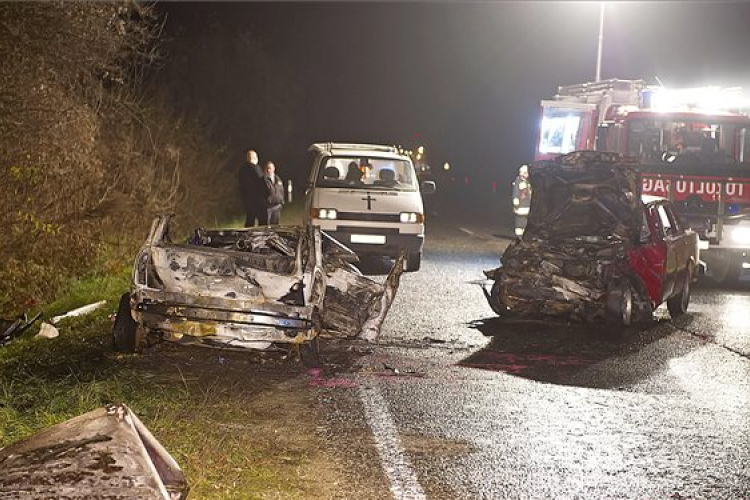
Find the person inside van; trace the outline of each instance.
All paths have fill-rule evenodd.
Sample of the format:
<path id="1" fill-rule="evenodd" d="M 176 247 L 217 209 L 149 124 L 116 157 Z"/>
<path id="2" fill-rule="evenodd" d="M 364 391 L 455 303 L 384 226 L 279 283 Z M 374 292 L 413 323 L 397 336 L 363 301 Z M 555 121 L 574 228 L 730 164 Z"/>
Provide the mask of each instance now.
<path id="1" fill-rule="evenodd" d="M 335 166 L 327 166 L 324 171 L 324 179 L 327 180 L 339 180 L 340 174 L 339 169 Z"/>
<path id="2" fill-rule="evenodd" d="M 345 179 L 349 184 L 362 184 L 362 172 L 356 162 L 353 161 L 349 163 L 347 173 Z"/>
<path id="3" fill-rule="evenodd" d="M 382 168 L 378 173 L 378 179 L 373 183 L 376 185 L 388 187 L 393 187 L 398 184 L 394 170 L 387 168 Z"/>

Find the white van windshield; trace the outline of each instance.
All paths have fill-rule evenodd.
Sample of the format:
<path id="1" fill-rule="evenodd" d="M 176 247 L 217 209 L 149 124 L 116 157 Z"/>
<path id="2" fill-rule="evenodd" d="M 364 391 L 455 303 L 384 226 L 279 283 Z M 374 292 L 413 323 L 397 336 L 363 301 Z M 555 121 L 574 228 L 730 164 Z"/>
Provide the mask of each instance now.
<path id="1" fill-rule="evenodd" d="M 349 157 L 337 156 L 327 158 L 325 163 L 321 166 L 316 183 L 316 187 L 343 187 L 357 189 L 378 190 L 417 191 L 416 175 L 410 162 L 396 159 L 371 157 Z"/>

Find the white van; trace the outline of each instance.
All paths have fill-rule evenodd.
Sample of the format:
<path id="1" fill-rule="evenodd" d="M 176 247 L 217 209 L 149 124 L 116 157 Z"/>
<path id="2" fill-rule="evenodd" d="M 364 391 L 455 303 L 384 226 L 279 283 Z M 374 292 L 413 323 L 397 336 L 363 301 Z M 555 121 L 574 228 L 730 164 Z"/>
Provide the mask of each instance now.
<path id="1" fill-rule="evenodd" d="M 307 190 L 305 223 L 317 226 L 360 255 L 395 257 L 403 250 L 407 251 L 406 271 L 415 271 L 420 268 L 424 238 L 424 212 L 419 182 L 410 157 L 399 153 L 396 147 L 364 144 L 316 143 L 309 148 L 315 156 Z M 426 194 L 435 192 L 435 184 L 431 180 L 422 183 L 422 191 Z"/>

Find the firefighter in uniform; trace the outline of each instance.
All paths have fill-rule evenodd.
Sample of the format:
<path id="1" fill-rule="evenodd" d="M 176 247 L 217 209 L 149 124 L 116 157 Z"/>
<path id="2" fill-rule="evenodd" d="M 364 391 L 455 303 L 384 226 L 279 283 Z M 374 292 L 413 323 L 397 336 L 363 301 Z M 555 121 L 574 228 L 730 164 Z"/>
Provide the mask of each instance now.
<path id="1" fill-rule="evenodd" d="M 530 206 L 531 196 L 531 186 L 529 180 L 528 165 L 522 165 L 519 170 L 519 174 L 513 184 L 513 209 L 515 216 L 515 235 L 520 238 L 523 234 L 527 223 Z"/>

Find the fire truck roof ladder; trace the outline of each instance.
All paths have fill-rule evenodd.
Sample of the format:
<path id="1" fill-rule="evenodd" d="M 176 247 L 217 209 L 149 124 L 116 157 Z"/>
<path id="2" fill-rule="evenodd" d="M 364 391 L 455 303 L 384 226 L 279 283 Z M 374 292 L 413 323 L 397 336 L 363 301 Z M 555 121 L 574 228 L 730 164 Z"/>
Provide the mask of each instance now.
<path id="1" fill-rule="evenodd" d="M 563 86 L 558 87 L 558 95 L 562 96 L 581 97 L 607 92 L 630 93 L 637 93 L 645 88 L 645 82 L 642 80 L 628 80 L 610 79 L 608 80 Z"/>

